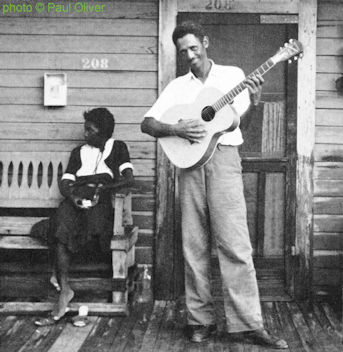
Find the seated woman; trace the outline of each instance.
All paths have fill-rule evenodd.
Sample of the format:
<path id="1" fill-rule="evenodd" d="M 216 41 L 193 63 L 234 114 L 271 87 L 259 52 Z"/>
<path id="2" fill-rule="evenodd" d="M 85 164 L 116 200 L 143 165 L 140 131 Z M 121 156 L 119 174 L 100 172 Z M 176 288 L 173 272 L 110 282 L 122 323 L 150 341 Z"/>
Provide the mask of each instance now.
<path id="1" fill-rule="evenodd" d="M 71 256 L 88 245 L 96 243 L 104 253 L 110 251 L 110 245 L 113 229 L 113 210 L 111 204 L 111 188 L 129 187 L 133 182 L 132 166 L 127 147 L 125 143 L 111 138 L 113 133 L 115 124 L 113 115 L 105 108 L 97 108 L 84 113 L 84 136 L 87 143 L 71 151 L 69 162 L 60 184 L 60 191 L 65 198 L 61 203 L 56 213 L 50 220 L 50 229 L 48 239 L 49 246 L 53 249 L 56 268 L 56 278 L 53 274 L 51 281 L 60 292 L 58 300 L 50 316 L 36 321 L 36 325 L 48 325 L 53 324 L 61 318 L 66 313 L 69 302 L 73 299 L 74 293 L 68 282 L 68 273 Z"/>

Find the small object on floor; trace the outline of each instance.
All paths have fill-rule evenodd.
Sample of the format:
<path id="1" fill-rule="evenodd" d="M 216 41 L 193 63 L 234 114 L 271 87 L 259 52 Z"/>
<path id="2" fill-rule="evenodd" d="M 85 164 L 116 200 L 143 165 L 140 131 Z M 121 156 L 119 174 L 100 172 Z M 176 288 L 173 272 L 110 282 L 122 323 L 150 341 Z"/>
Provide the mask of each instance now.
<path id="1" fill-rule="evenodd" d="M 85 327 L 89 322 L 89 321 L 87 316 L 83 317 L 79 315 L 78 315 L 74 317 L 73 316 L 72 321 L 73 325 L 77 327 Z"/>
<path id="2" fill-rule="evenodd" d="M 216 325 L 187 325 L 185 328 L 185 335 L 189 338 L 191 342 L 196 342 L 198 343 L 206 341 L 212 336 L 216 334 L 217 333 L 217 329 Z"/>
<path id="3" fill-rule="evenodd" d="M 72 318 L 72 322 L 74 326 L 79 327 L 84 327 L 89 323 L 88 316 L 88 307 L 84 305 L 83 305 L 79 307 L 79 311 L 78 315 Z"/>
<path id="4" fill-rule="evenodd" d="M 58 323 L 61 319 L 65 317 L 65 315 L 64 315 L 60 317 L 54 315 L 50 312 L 47 317 L 39 318 L 36 320 L 35 320 L 34 324 L 37 326 L 50 326 Z M 67 308 L 65 312 L 66 313 L 71 309 Z"/>

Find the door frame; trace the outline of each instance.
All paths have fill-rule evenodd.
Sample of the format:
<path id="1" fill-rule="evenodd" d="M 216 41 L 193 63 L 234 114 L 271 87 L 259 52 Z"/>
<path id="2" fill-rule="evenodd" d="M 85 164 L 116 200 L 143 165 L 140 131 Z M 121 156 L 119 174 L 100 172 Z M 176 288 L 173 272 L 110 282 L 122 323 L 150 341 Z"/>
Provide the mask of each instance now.
<path id="1" fill-rule="evenodd" d="M 176 25 L 178 12 L 258 13 L 263 21 L 274 21 L 268 23 L 298 23 L 298 39 L 304 46 L 304 57 L 298 63 L 297 67 L 296 150 L 291 162 L 295 183 L 287 185 L 294 196 L 288 200 L 288 208 L 291 212 L 287 229 L 294 229 L 290 235 L 290 240 L 285 247 L 285 255 L 293 258 L 290 265 L 287 269 L 291 275 L 288 286 L 290 296 L 300 299 L 310 297 L 312 280 L 313 192 L 313 154 L 315 142 L 315 100 L 316 54 L 317 0 L 288 0 L 284 1 L 272 0 L 262 4 L 259 0 L 190 0 L 186 2 L 179 0 L 159 0 L 159 47 L 158 64 L 159 72 L 158 93 L 176 76 L 176 51 L 171 39 L 172 33 Z M 156 299 L 176 299 L 183 291 L 183 271 L 180 224 L 180 213 L 178 206 L 177 172 L 163 152 L 159 144 L 157 144 L 157 168 L 156 221 L 154 267 L 154 293 Z"/>

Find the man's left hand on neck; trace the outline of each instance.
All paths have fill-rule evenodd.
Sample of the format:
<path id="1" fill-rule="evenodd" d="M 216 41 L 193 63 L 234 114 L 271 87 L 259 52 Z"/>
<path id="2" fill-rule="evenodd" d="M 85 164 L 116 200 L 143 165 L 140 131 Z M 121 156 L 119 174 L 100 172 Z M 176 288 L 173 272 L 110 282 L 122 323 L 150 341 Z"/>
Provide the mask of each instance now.
<path id="1" fill-rule="evenodd" d="M 262 90 L 262 86 L 264 82 L 263 76 L 259 75 L 255 75 L 253 76 L 248 76 L 245 81 L 245 82 L 250 94 L 250 98 L 253 105 L 256 106 L 258 105 L 260 100 L 261 100 Z"/>

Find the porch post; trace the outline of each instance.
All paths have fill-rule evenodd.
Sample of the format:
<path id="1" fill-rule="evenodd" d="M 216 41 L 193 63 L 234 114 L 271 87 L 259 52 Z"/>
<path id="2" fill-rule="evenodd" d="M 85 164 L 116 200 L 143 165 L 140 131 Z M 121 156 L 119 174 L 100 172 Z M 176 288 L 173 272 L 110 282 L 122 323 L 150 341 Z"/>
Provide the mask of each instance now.
<path id="1" fill-rule="evenodd" d="M 297 267 L 294 286 L 295 290 L 295 297 L 299 299 L 309 297 L 311 292 L 312 250 L 313 222 L 313 155 L 315 140 L 315 90 L 316 68 L 316 38 L 317 16 L 317 0 L 301 0 L 299 3 L 299 24 L 298 28 L 300 41 L 304 47 L 304 57 L 298 62 L 298 74 L 297 137 L 296 185 L 296 216 L 295 253 L 299 261 Z"/>
<path id="2" fill-rule="evenodd" d="M 156 299 L 175 299 L 181 290 L 183 283 L 183 275 L 181 243 L 181 236 L 178 226 L 179 221 L 177 207 L 176 171 L 174 166 L 170 163 L 159 144 L 157 146 L 157 197 L 155 251 L 154 274 L 154 295 Z M 176 25 L 177 7 L 177 0 L 160 0 L 159 5 L 159 54 L 158 58 L 159 62 L 159 93 L 176 75 L 176 52 L 172 40 L 172 33 Z"/>

